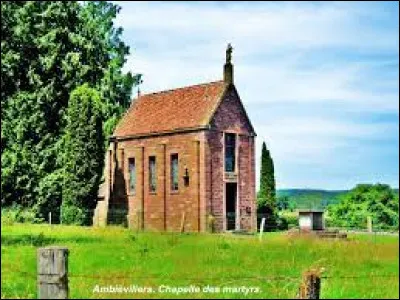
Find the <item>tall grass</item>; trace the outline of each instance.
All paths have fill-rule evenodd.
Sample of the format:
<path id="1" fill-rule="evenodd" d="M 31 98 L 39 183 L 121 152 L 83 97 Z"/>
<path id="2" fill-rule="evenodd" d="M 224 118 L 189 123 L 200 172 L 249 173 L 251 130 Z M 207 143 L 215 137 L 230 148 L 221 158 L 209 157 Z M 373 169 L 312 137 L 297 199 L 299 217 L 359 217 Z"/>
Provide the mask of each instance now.
<path id="1" fill-rule="evenodd" d="M 2 298 L 36 298 L 36 247 L 54 244 L 67 246 L 70 250 L 69 264 L 70 278 L 70 297 L 75 298 L 255 298 L 292 298 L 296 295 L 302 272 L 312 267 L 325 267 L 324 278 L 322 282 L 322 298 L 399 298 L 398 274 L 399 258 L 398 237 L 388 236 L 364 236 L 353 235 L 346 241 L 291 237 L 283 233 L 265 233 L 261 242 L 255 236 L 246 236 L 199 234 L 149 233 L 135 233 L 119 227 L 98 228 L 66 226 L 30 225 L 3 226 L 1 231 L 2 247 L 1 278 L 2 287 L 1 292 Z M 243 293 L 194 293 L 178 294 L 157 292 L 157 287 L 161 285 L 178 286 L 187 286 L 192 284 L 199 287 L 210 286 L 221 288 L 246 286 L 258 287 L 262 292 L 244 295 Z M 154 287 L 156 292 L 152 293 L 93 293 L 96 285 L 101 286 L 117 285 L 124 286 L 132 285 Z M 395 277 L 375 277 L 378 275 L 389 275 Z M 359 277 L 350 279 L 351 275 Z"/>

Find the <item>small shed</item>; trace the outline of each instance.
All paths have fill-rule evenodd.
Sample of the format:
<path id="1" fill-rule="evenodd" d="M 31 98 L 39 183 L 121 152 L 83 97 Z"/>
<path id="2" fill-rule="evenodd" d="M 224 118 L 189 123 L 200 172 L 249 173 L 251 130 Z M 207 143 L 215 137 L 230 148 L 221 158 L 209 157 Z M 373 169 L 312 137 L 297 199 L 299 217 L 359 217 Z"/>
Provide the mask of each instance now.
<path id="1" fill-rule="evenodd" d="M 324 230 L 325 224 L 323 215 L 324 211 L 325 210 L 309 209 L 299 209 L 298 212 L 299 226 L 300 230 L 309 231 L 311 231 Z"/>

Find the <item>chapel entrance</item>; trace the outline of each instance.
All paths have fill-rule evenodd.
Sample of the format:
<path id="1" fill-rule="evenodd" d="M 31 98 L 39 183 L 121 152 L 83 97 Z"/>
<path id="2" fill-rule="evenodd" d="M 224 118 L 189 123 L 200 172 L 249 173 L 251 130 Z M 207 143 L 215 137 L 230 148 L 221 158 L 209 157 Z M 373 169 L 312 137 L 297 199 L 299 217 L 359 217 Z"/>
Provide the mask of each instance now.
<path id="1" fill-rule="evenodd" d="M 226 183 L 225 195 L 226 213 L 226 230 L 235 230 L 236 228 L 236 217 L 237 195 L 237 183 Z"/>

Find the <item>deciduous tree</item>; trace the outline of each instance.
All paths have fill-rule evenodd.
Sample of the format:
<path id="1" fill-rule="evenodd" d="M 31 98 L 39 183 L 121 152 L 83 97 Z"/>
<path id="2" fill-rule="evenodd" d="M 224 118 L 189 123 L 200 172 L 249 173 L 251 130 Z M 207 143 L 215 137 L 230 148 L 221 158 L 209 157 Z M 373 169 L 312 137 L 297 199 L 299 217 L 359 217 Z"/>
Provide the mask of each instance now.
<path id="1" fill-rule="evenodd" d="M 46 217 L 50 202 L 59 203 L 60 192 L 59 178 L 66 175 L 59 156 L 62 137 L 66 126 L 65 115 L 72 91 L 85 83 L 99 92 L 98 98 L 103 126 L 103 147 L 121 115 L 129 105 L 132 86 L 136 83 L 134 75 L 121 71 L 130 49 L 121 39 L 122 29 L 115 27 L 113 22 L 120 9 L 117 5 L 108 2 L 96 1 L 85 2 L 69 1 L 1 1 L 1 24 L 2 28 L 1 53 L 1 178 L 1 205 L 19 204 L 29 207 L 35 207 L 39 213 Z"/>

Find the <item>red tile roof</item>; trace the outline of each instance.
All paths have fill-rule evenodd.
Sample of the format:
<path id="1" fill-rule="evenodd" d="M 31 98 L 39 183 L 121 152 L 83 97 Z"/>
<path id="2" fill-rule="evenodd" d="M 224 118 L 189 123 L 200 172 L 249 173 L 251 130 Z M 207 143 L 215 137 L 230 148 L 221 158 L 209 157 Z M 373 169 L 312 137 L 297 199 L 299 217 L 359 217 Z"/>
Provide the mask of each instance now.
<path id="1" fill-rule="evenodd" d="M 182 129 L 193 128 L 208 125 L 213 114 L 226 88 L 224 81 L 217 81 L 208 83 L 190 86 L 181 88 L 143 95 L 133 101 L 130 107 L 116 127 L 113 135 L 117 137 L 121 137 L 150 134 L 154 133 L 165 132 Z"/>

